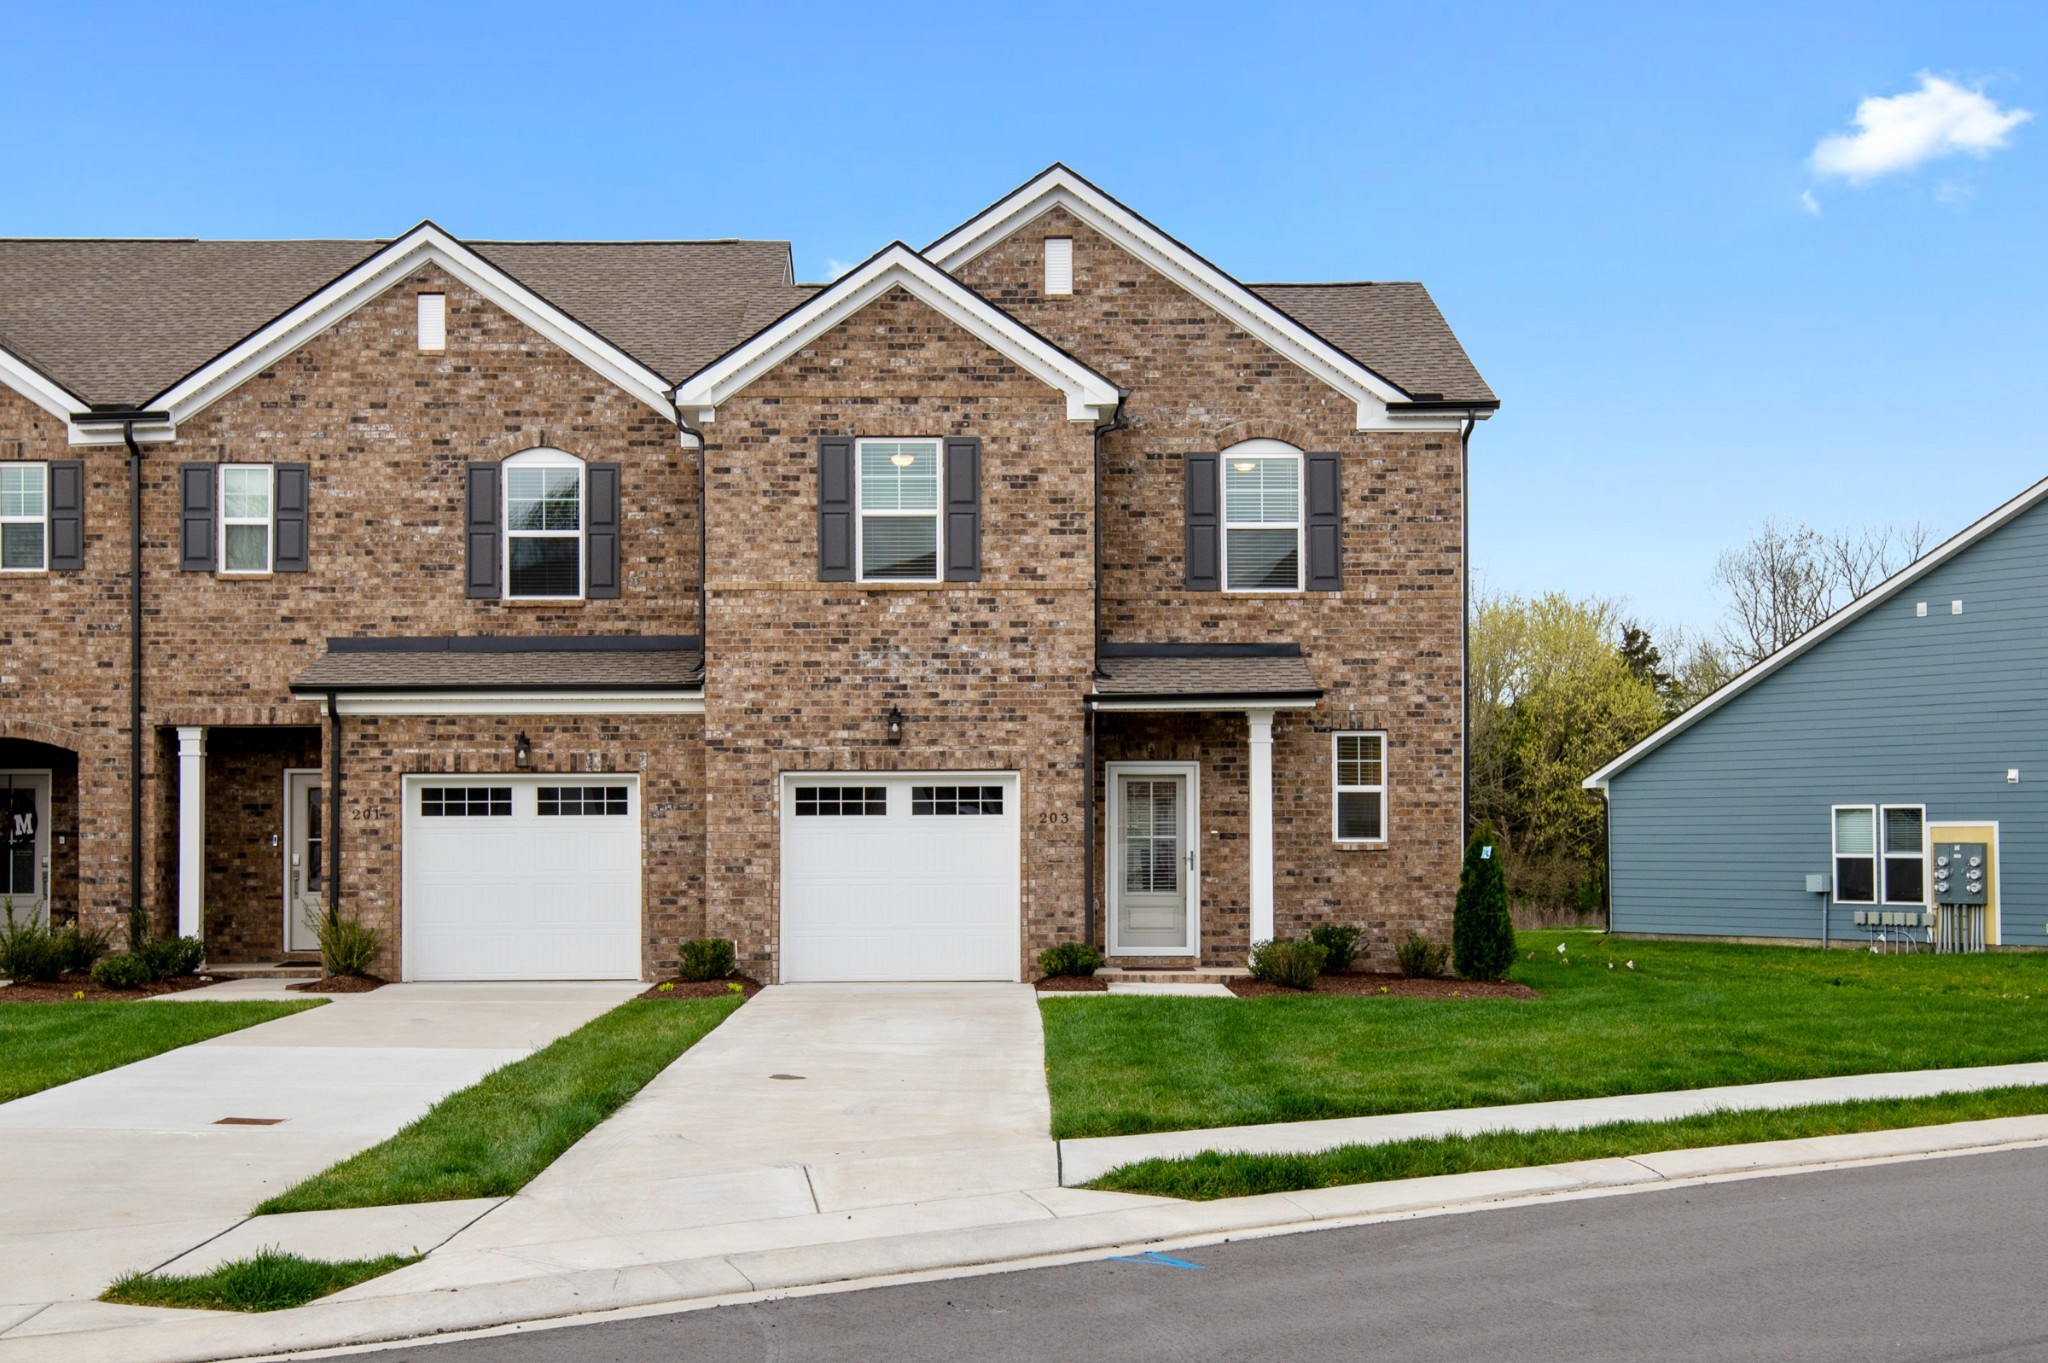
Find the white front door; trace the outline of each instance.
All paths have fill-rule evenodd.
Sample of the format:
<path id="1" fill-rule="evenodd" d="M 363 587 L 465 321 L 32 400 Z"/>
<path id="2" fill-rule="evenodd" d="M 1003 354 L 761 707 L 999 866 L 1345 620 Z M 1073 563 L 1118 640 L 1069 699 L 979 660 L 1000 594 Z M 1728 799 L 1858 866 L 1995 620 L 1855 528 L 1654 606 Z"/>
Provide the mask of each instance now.
<path id="1" fill-rule="evenodd" d="M 785 776 L 781 798 L 780 973 L 782 981 L 1015 981 L 1020 971 L 1020 796 L 1018 776 L 1009 772 L 904 775 L 852 772 Z"/>
<path id="2" fill-rule="evenodd" d="M 296 769 L 286 771 L 284 827 L 284 949 L 289 952 L 310 952 L 319 950 L 316 922 L 325 914 L 326 826 L 323 811 L 325 794 L 318 769 Z"/>
<path id="3" fill-rule="evenodd" d="M 0 771 L 0 910 L 10 909 L 17 921 L 37 920 L 47 922 L 49 891 L 49 855 L 48 832 L 51 780 L 49 771 Z"/>
<path id="4" fill-rule="evenodd" d="M 1196 771 L 1193 764 L 1112 764 L 1109 768 L 1109 824 L 1110 954 L 1128 956 L 1190 956 L 1198 954 L 1196 921 L 1198 860 L 1197 855 Z"/>

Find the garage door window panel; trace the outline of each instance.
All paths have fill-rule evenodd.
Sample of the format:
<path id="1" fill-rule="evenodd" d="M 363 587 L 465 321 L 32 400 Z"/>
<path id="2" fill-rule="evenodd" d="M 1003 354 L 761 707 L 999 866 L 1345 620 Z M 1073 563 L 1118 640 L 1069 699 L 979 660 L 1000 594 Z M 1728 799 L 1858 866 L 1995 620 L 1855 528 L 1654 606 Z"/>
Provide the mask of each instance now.
<path id="1" fill-rule="evenodd" d="M 1004 812 L 1004 792 L 1001 786 L 912 786 L 912 816 L 1001 816 Z"/>
<path id="2" fill-rule="evenodd" d="M 425 817 L 510 817 L 512 813 L 512 787 L 477 786 L 473 787 L 426 787 L 421 790 L 420 814 Z"/>
<path id="3" fill-rule="evenodd" d="M 630 812 L 628 788 L 624 786 L 540 786 L 537 792 L 537 814 L 542 817 L 578 817 L 623 816 Z"/>
<path id="4" fill-rule="evenodd" d="M 834 817 L 839 816 L 872 817 L 887 816 L 887 788 L 878 786 L 799 786 L 795 793 L 796 815 L 804 817 Z"/>

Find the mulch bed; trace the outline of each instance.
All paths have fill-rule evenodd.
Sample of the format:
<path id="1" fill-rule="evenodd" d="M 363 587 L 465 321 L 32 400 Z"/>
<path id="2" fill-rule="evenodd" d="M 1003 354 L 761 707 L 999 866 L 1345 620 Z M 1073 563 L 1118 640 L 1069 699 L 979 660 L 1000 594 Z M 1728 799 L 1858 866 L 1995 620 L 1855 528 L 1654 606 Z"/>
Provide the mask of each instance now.
<path id="1" fill-rule="evenodd" d="M 1091 976 L 1058 976 L 1041 978 L 1034 983 L 1039 992 L 1057 993 L 1074 992 L 1106 992 L 1108 988 L 1107 980 Z"/>
<path id="2" fill-rule="evenodd" d="M 764 987 L 750 976 L 736 974 L 724 980 L 695 982 L 676 980 L 665 981 L 650 987 L 637 997 L 643 999 L 696 999 L 727 996 L 730 992 L 729 985 L 736 984 L 741 986 L 744 997 L 751 998 Z"/>
<path id="3" fill-rule="evenodd" d="M 1498 998 L 1532 999 L 1540 996 L 1539 992 L 1526 985 L 1510 981 L 1484 982 L 1442 978 L 1412 978 L 1396 974 L 1348 972 L 1343 974 L 1318 976 L 1313 992 L 1319 994 L 1449 999 Z M 1299 993 L 1258 979 L 1231 979 L 1227 985 L 1237 996 L 1246 998 Z"/>
<path id="4" fill-rule="evenodd" d="M 204 975 L 176 977 L 151 983 L 135 989 L 121 990 L 109 989 L 95 983 L 84 973 L 71 973 L 49 982 L 17 982 L 0 989 L 0 1003 L 61 1003 L 74 1001 L 74 996 L 82 992 L 84 1001 L 132 1001 L 148 997 L 181 992 L 217 983 L 217 978 Z"/>
<path id="5" fill-rule="evenodd" d="M 320 979 L 288 984 L 287 988 L 292 991 L 322 994 L 346 994 L 368 992 L 384 986 L 388 981 L 380 977 L 367 975 L 353 975 L 329 976 Z"/>

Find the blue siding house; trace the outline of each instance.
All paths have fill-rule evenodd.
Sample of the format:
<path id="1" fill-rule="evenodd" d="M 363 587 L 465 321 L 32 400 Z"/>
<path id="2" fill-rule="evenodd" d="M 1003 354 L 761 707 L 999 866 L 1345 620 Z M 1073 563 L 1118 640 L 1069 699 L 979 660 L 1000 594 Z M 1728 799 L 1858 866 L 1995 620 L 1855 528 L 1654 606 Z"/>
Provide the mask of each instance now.
<path id="1" fill-rule="evenodd" d="M 1987 842 L 1992 879 L 1984 929 L 1991 945 L 2048 947 L 2048 480 L 2042 481 L 1702 701 L 1584 781 L 1608 800 L 1610 929 L 1620 933 L 1817 941 L 1824 929 L 1835 942 L 1862 940 L 1901 922 L 1927 905 L 1933 841 Z M 1808 877 L 1824 877 L 1825 890 L 1811 891 Z"/>

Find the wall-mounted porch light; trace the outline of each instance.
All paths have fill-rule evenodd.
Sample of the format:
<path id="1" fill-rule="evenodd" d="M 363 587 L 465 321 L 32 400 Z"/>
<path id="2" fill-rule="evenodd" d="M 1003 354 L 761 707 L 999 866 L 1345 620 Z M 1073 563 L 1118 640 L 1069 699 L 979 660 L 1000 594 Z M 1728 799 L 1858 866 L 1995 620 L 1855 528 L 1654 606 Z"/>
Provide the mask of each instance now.
<path id="1" fill-rule="evenodd" d="M 888 738 L 891 743 L 900 743 L 902 737 L 904 718 L 899 706 L 892 706 L 887 718 L 887 726 Z"/>
<path id="2" fill-rule="evenodd" d="M 532 744 L 527 734 L 523 730 L 516 736 L 514 755 L 515 767 L 520 770 L 530 769 L 532 759 Z"/>

